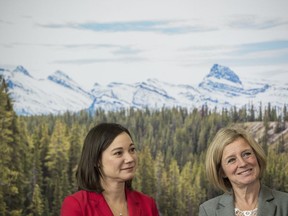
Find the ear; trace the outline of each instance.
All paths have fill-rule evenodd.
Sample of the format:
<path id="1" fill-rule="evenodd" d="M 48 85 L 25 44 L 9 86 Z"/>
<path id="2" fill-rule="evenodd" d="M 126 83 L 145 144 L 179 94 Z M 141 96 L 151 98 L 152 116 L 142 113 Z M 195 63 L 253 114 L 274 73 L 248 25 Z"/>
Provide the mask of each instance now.
<path id="1" fill-rule="evenodd" d="M 223 170 L 221 166 L 219 172 L 219 173 L 222 178 L 227 178 L 227 176 Z"/>
<path id="2" fill-rule="evenodd" d="M 94 167 L 100 169 L 101 167 L 101 165 L 99 164 L 94 164 Z"/>

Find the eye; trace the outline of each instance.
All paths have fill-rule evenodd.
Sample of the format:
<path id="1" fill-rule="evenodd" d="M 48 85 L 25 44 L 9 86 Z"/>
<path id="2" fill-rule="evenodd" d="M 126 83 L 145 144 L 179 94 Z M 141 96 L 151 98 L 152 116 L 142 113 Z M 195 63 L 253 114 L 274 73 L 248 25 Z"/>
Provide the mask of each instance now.
<path id="1" fill-rule="evenodd" d="M 115 154 L 113 155 L 120 156 L 122 155 L 122 151 L 117 151 L 113 153 Z"/>
<path id="2" fill-rule="evenodd" d="M 253 153 L 250 151 L 245 151 L 247 152 L 243 152 L 242 157 L 246 158 L 250 157 Z"/>
<path id="3" fill-rule="evenodd" d="M 225 163 L 229 164 L 233 164 L 236 160 L 236 158 L 231 158 L 227 159 L 227 162 Z"/>
<path id="4" fill-rule="evenodd" d="M 131 153 L 135 153 L 136 152 L 136 148 L 135 147 L 131 147 L 130 150 Z"/>

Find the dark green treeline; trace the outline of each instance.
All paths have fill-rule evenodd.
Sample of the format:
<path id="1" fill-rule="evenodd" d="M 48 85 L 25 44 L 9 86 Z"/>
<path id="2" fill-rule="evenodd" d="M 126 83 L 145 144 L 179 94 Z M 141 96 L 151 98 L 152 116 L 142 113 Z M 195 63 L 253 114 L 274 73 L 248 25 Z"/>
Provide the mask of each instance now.
<path id="1" fill-rule="evenodd" d="M 189 110 L 182 108 L 155 110 L 124 110 L 117 112 L 106 112 L 98 109 L 93 115 L 83 111 L 76 114 L 68 112 L 57 116 L 52 115 L 24 117 L 17 116 L 13 110 L 13 105 L 6 87 L 5 82 L 1 81 L 0 92 L 0 215 L 59 215 L 59 211 L 63 198 L 67 195 L 77 190 L 75 180 L 75 170 L 81 152 L 82 144 L 86 134 L 90 128 L 101 122 L 117 122 L 127 127 L 131 132 L 139 154 L 139 166 L 133 184 L 134 188 L 154 197 L 162 215 L 197 215 L 199 204 L 207 199 L 222 193 L 212 188 L 206 180 L 204 166 L 205 150 L 218 129 L 233 122 L 245 125 L 262 122 L 265 130 L 258 139 L 268 153 L 268 163 L 267 172 L 263 181 L 270 186 L 288 192 L 288 168 L 287 134 L 280 135 L 287 128 L 285 124 L 287 120 L 286 106 L 278 116 L 276 110 L 271 105 L 263 109 L 264 113 L 258 113 L 256 118 L 254 107 L 218 111 L 204 106 L 200 109 Z M 277 139 L 271 139 L 271 123 L 276 124 L 273 134 L 279 135 Z"/>

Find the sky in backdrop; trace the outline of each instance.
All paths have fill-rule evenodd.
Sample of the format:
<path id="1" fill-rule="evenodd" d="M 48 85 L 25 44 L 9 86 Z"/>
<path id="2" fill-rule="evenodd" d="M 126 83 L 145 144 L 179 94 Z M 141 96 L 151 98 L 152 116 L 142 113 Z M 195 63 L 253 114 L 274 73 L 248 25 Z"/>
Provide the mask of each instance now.
<path id="1" fill-rule="evenodd" d="M 132 83 L 152 78 L 171 83 L 188 84 L 199 83 L 209 72 L 212 66 L 216 63 L 230 68 L 240 77 L 248 77 L 252 79 L 271 79 L 288 80 L 288 0 L 202 0 L 97 0 L 0 0 L 0 66 L 13 68 L 20 64 L 27 69 L 34 78 L 44 78 L 58 70 L 62 71 L 68 75 L 75 81 L 87 87 L 92 87 L 94 83 L 105 84 L 112 82 Z"/>

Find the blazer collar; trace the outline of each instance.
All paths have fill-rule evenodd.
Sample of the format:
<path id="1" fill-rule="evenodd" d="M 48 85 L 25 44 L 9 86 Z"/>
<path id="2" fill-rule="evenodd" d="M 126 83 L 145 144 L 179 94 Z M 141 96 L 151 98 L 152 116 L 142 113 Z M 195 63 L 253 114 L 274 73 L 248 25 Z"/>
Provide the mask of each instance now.
<path id="1" fill-rule="evenodd" d="M 95 207 L 100 214 L 101 215 L 113 216 L 113 214 L 106 201 L 102 193 L 90 192 L 89 191 L 88 199 L 94 202 L 95 203 Z"/>
<path id="2" fill-rule="evenodd" d="M 128 205 L 129 215 L 140 215 L 138 216 L 142 215 L 141 213 L 140 202 L 139 198 L 135 192 L 128 189 L 126 189 L 127 205 Z"/>
<path id="3" fill-rule="evenodd" d="M 258 215 L 274 215 L 276 210 L 276 205 L 272 202 L 270 201 L 274 200 L 274 196 L 271 190 L 271 189 L 264 185 L 261 185 L 260 194 L 259 192 L 258 210 Z"/>
<path id="4" fill-rule="evenodd" d="M 125 189 L 126 196 L 129 215 L 141 215 L 140 201 L 139 198 L 136 193 L 128 189 Z M 100 210 L 102 211 L 103 215 L 109 215 L 113 216 L 113 214 L 110 209 L 102 193 L 89 192 L 89 199 L 95 202 L 95 206 Z M 96 206 L 100 206 L 100 208 L 98 207 Z"/>
<path id="5" fill-rule="evenodd" d="M 275 199 L 274 198 L 272 191 L 267 186 L 263 185 L 261 185 L 261 187 L 258 200 L 258 211 L 257 215 L 275 215 L 276 207 L 275 203 L 270 202 Z M 230 193 L 224 193 L 219 201 L 216 211 L 216 215 L 219 216 L 230 215 L 234 215 L 233 193 L 229 194 Z"/>
<path id="6" fill-rule="evenodd" d="M 218 203 L 218 205 L 216 209 L 216 215 L 218 216 L 233 215 L 235 214 L 234 209 L 233 198 L 233 194 L 226 193 L 222 195 Z"/>

